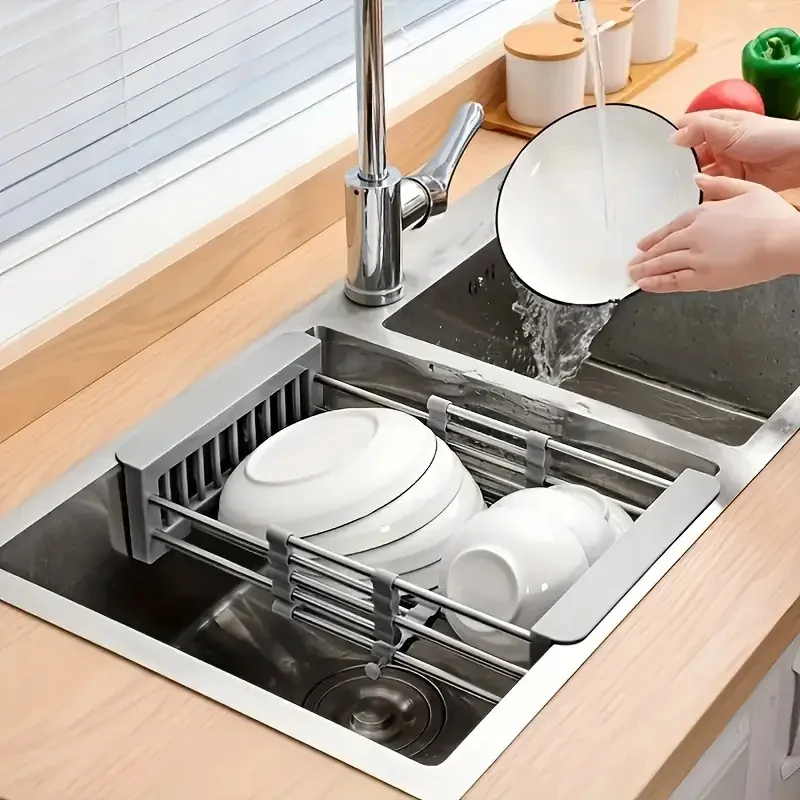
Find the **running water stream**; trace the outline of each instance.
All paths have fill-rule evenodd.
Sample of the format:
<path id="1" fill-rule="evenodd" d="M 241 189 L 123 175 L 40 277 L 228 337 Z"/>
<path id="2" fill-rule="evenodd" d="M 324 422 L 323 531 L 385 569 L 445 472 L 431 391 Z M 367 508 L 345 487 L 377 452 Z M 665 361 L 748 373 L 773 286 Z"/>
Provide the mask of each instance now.
<path id="1" fill-rule="evenodd" d="M 582 365 L 590 357 L 590 345 L 611 317 L 617 304 L 611 303 L 598 306 L 572 306 L 552 302 L 530 291 L 511 275 L 519 298 L 512 308 L 522 319 L 522 329 L 530 351 L 529 366 L 532 375 L 543 382 L 556 386 L 576 375 Z M 597 122 L 598 163 L 603 194 L 603 203 L 606 229 L 610 230 L 614 218 L 607 167 L 608 136 L 605 109 L 605 83 L 600 52 L 600 34 L 591 0 L 576 0 L 593 80 Z"/>
<path id="2" fill-rule="evenodd" d="M 583 31 L 589 65 L 592 72 L 597 124 L 597 137 L 600 178 L 603 194 L 603 200 L 606 230 L 610 229 L 613 217 L 608 169 L 608 138 L 606 114 L 605 83 L 600 46 L 600 31 L 594 13 L 593 0 L 575 0 Z"/>
<path id="3" fill-rule="evenodd" d="M 557 386 L 575 375 L 590 355 L 590 348 L 593 341 L 610 319 L 616 306 L 614 302 L 596 306 L 565 305 L 550 301 L 528 290 L 512 273 L 511 280 L 517 291 L 518 299 L 511 308 L 522 318 L 522 329 L 525 339 L 521 346 L 528 350 L 521 359 L 530 374 L 545 383 Z"/>

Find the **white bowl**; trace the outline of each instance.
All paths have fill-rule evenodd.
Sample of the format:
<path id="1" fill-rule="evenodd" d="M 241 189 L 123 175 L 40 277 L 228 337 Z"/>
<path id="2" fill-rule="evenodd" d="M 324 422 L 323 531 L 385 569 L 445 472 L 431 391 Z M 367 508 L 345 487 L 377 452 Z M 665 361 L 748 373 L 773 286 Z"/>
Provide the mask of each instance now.
<path id="1" fill-rule="evenodd" d="M 540 511 L 551 514 L 553 519 L 559 519 L 566 522 L 581 544 L 590 566 L 602 556 L 615 542 L 615 535 L 609 523 L 609 509 L 603 498 L 589 489 L 582 491 L 583 487 L 575 487 L 578 491 L 564 491 L 555 486 L 550 488 L 531 488 L 514 492 L 500 499 L 494 507 L 506 509 L 526 517 L 531 512 Z"/>
<path id="2" fill-rule="evenodd" d="M 300 536 L 314 534 L 344 525 L 366 516 L 394 500 L 410 488 L 432 464 L 436 450 L 436 438 L 433 432 L 416 419 L 402 412 L 380 408 L 352 408 L 323 413 L 293 424 L 272 436 L 244 460 L 227 479 L 220 496 L 219 520 L 255 536 L 264 536 L 268 525 L 281 526 Z"/>
<path id="3" fill-rule="evenodd" d="M 481 492 L 471 475 L 464 469 L 461 486 L 452 501 L 436 518 L 400 539 L 384 546 L 368 550 L 364 552 L 351 554 L 351 558 L 366 566 L 384 569 L 398 574 L 402 574 L 417 570 L 442 558 L 443 553 L 454 532 L 460 530 L 460 526 L 485 507 Z"/>
<path id="4" fill-rule="evenodd" d="M 609 521 L 615 536 L 615 541 L 630 530 L 634 523 L 634 521 L 630 516 L 619 504 L 612 500 L 608 500 L 610 513 Z"/>
<path id="5" fill-rule="evenodd" d="M 560 484 L 550 488 L 554 491 L 558 491 L 575 496 L 598 510 L 602 508 L 602 512 L 610 527 L 616 541 L 633 526 L 633 521 L 626 511 L 615 501 L 605 497 L 589 487 L 578 486 L 573 484 Z"/>
<path id="6" fill-rule="evenodd" d="M 632 105 L 608 103 L 605 107 L 607 136 L 605 175 L 609 201 L 609 227 L 605 219 L 604 187 L 597 108 L 591 105 L 564 116 L 542 130 L 518 155 L 503 181 L 498 200 L 496 226 L 502 253 L 519 280 L 534 292 L 561 304 L 594 305 L 620 300 L 638 289 L 629 277 L 627 264 L 637 254 L 637 241 L 700 203 L 702 197 L 694 179 L 700 168 L 694 152 L 669 142 L 675 125 L 651 110 Z"/>
<path id="7" fill-rule="evenodd" d="M 507 622 L 529 629 L 578 579 L 589 567 L 582 547 L 566 523 L 541 510 L 532 509 L 524 515 L 495 506 L 476 515 L 464 524 L 452 541 L 442 561 L 439 589 L 448 598 Z M 446 610 L 446 618 L 457 635 L 467 643 L 511 661 L 525 661 L 529 651 L 524 641 Z"/>
<path id="8" fill-rule="evenodd" d="M 437 517 L 453 501 L 461 486 L 466 470 L 446 442 L 437 439 L 435 456 L 430 466 L 418 481 L 397 498 L 369 515 L 346 525 L 307 537 L 307 541 L 336 553 L 347 556 L 387 545 L 411 533 Z"/>

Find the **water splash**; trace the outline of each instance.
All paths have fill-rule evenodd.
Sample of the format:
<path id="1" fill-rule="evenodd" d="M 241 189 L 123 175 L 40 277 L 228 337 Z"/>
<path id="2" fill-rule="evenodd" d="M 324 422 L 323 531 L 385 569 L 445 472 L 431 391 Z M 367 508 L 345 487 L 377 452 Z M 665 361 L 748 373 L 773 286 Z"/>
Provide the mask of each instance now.
<path id="1" fill-rule="evenodd" d="M 519 299 L 511 307 L 521 317 L 524 340 L 517 345 L 518 350 L 515 354 L 527 368 L 528 374 L 545 383 L 557 386 L 576 375 L 583 364 L 590 356 L 590 346 L 595 338 L 610 319 L 617 305 L 613 302 L 598 306 L 579 306 L 554 303 L 530 291 L 512 274 L 511 278 Z"/>
<path id="2" fill-rule="evenodd" d="M 589 357 L 591 344 L 610 319 L 617 305 L 613 302 L 597 306 L 566 305 L 553 302 L 527 289 L 512 273 L 511 279 L 519 297 L 512 308 L 521 317 L 523 338 L 515 347 L 515 356 L 531 376 L 543 382 L 557 386 L 576 375 L 583 364 Z M 576 0 L 591 70 L 597 114 L 598 157 L 603 198 L 606 230 L 611 231 L 614 213 L 609 182 L 608 161 L 608 137 L 605 104 L 605 83 L 599 38 L 608 25 L 598 26 L 591 0 Z"/>

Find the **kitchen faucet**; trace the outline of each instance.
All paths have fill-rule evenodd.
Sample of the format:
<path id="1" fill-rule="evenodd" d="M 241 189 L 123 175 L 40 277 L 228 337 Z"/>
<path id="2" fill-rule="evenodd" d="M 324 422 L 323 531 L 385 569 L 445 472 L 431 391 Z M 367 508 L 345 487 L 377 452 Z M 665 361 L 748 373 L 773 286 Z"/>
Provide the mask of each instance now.
<path id="1" fill-rule="evenodd" d="M 450 184 L 461 157 L 483 122 L 484 114 L 481 104 L 470 102 L 461 107 L 439 148 L 427 163 L 407 177 L 387 163 L 382 0 L 355 0 L 355 19 L 359 165 L 347 172 L 345 180 L 346 203 L 347 269 L 344 294 L 355 303 L 366 306 L 386 306 L 399 300 L 403 295 L 402 233 L 405 229 L 422 227 L 431 217 L 442 213 L 447 209 Z"/>

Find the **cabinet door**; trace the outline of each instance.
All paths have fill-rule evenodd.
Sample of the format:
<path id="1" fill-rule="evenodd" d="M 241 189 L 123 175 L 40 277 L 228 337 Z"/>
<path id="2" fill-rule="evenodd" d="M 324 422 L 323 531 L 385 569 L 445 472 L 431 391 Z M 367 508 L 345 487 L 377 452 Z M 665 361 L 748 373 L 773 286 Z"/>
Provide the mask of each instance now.
<path id="1" fill-rule="evenodd" d="M 706 792 L 701 795 L 702 800 L 745 800 L 747 793 L 748 766 L 749 758 L 748 749 L 744 747 L 712 785 L 708 787 Z"/>
<path id="2" fill-rule="evenodd" d="M 695 766 L 692 771 L 673 794 L 671 800 L 748 800 L 748 776 L 751 753 L 751 733 L 749 716 L 745 707 L 733 720 Z M 758 800 L 767 800 L 762 797 Z"/>
<path id="3" fill-rule="evenodd" d="M 800 796 L 800 640 L 799 638 L 778 662 L 779 683 L 775 725 L 770 755 L 770 788 L 767 800 L 798 800 Z"/>
<path id="4" fill-rule="evenodd" d="M 720 737 L 704 755 L 670 800 L 800 800 L 800 637 L 779 659 Z"/>

